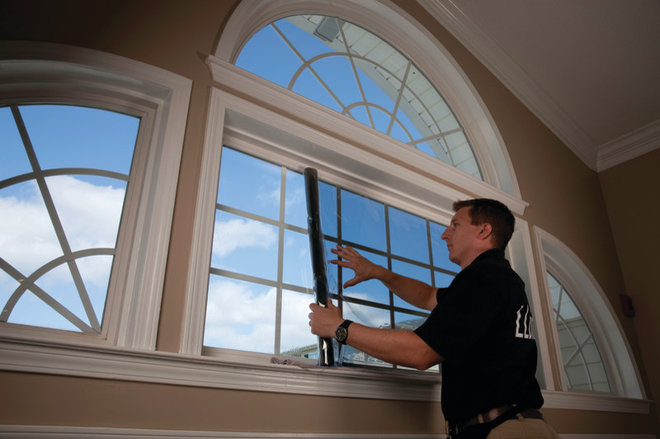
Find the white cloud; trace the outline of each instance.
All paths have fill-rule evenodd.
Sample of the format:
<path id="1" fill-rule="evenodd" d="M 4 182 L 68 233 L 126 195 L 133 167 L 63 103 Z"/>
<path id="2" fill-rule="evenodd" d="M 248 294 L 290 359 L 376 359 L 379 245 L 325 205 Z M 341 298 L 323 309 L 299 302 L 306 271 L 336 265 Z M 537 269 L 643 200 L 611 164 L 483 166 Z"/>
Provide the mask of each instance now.
<path id="1" fill-rule="evenodd" d="M 263 291 L 265 287 L 257 286 L 250 288 L 249 284 L 224 279 L 211 281 L 208 294 L 204 343 L 210 346 L 246 350 L 269 353 L 273 352 L 274 341 L 276 289 L 272 288 Z"/>
<path id="2" fill-rule="evenodd" d="M 276 289 L 226 279 L 212 280 L 209 287 L 204 343 L 209 346 L 267 353 L 273 353 L 275 334 Z M 285 351 L 297 347 L 307 346 L 316 342 L 316 337 L 311 334 L 308 323 L 309 305 L 313 300 L 312 295 L 283 291 L 281 333 L 281 350 Z"/>
<path id="3" fill-rule="evenodd" d="M 215 228 L 213 251 L 216 256 L 223 257 L 240 248 L 256 246 L 263 248 L 268 248 L 277 241 L 277 234 L 273 227 L 263 223 L 251 220 L 237 218 L 226 221 L 216 221 Z"/>
<path id="4" fill-rule="evenodd" d="M 61 247 L 36 182 L 31 181 L 0 192 L 0 224 L 0 256 L 25 276 L 29 276 L 38 268 L 63 254 Z M 124 189 L 95 185 L 70 176 L 48 177 L 47 183 L 69 244 L 73 251 L 87 248 L 114 247 L 125 193 Z M 100 295 L 94 300 L 102 304 L 105 300 L 105 293 L 109 276 L 111 256 L 97 256 L 77 260 L 85 283 Z M 70 272 L 64 265 L 52 270 L 36 282 L 54 297 L 74 297 L 77 301 L 77 291 L 71 291 L 72 280 Z M 17 285 L 14 280 L 2 275 L 0 287 L 6 294 L 15 289 Z M 38 322 L 40 317 L 35 314 L 34 321 Z"/>

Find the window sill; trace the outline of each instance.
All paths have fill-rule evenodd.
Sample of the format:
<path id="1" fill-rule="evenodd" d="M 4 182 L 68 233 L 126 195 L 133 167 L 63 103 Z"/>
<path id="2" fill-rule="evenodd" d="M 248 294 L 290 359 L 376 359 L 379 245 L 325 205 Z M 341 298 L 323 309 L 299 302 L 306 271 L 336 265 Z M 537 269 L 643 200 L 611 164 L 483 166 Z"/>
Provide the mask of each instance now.
<path id="1" fill-rule="evenodd" d="M 405 371 L 350 368 L 319 368 L 269 363 L 270 356 L 255 356 L 246 363 L 205 356 L 186 355 L 164 352 L 124 350 L 119 348 L 76 344 L 55 343 L 0 337 L 0 370 L 24 372 L 167 384 L 256 391 L 374 399 L 425 401 L 440 401 L 440 378 L 436 375 L 428 376 Z"/>
<path id="2" fill-rule="evenodd" d="M 189 386 L 324 396 L 436 402 L 440 401 L 440 378 L 436 375 L 386 369 L 375 371 L 371 369 L 350 368 L 325 368 L 305 367 L 270 363 L 270 356 L 261 355 L 247 356 L 242 354 L 228 360 L 215 357 L 187 355 L 163 352 L 129 350 L 113 347 L 79 344 L 46 342 L 5 337 L 0 337 L 0 369 L 6 371 L 25 372 Z M 546 402 L 544 408 L 556 409 L 585 410 L 648 414 L 652 401 L 628 398 L 611 395 L 548 391 L 542 391 Z M 240 357 L 243 361 L 250 356 L 249 363 L 235 361 Z"/>

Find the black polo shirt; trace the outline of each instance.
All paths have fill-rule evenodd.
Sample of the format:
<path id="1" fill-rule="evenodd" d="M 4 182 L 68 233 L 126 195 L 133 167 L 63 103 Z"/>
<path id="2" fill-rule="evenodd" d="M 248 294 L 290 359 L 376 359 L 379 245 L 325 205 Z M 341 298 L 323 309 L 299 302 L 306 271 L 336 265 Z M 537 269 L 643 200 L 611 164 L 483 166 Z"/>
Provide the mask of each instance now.
<path id="1" fill-rule="evenodd" d="M 537 363 L 537 348 L 532 331 L 532 318 L 524 288 L 524 283 L 511 267 L 502 250 L 492 249 L 481 254 L 468 266 L 459 273 L 448 287 L 438 289 L 436 306 L 427 320 L 415 332 L 443 358 L 442 369 L 442 406 L 445 417 L 449 422 L 462 422 L 479 413 L 508 404 L 518 404 L 526 407 L 541 408 L 543 400 L 535 374 Z"/>

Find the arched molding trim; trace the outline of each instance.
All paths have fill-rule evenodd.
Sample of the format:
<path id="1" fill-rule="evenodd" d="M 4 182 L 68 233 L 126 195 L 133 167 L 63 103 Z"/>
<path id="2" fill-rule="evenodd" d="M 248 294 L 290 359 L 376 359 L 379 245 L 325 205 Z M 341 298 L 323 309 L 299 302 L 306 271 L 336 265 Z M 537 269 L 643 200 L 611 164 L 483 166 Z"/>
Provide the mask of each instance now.
<path id="1" fill-rule="evenodd" d="M 549 271 L 569 290 L 573 299 L 591 328 L 605 363 L 613 392 L 618 396 L 641 399 L 646 397 L 642 386 L 639 371 L 622 328 L 605 293 L 587 267 L 572 250 L 555 237 L 538 227 L 534 227 L 535 238 L 542 253 L 539 264 L 544 291 L 550 291 L 545 273 Z M 552 335 L 555 339 L 555 346 L 559 346 L 556 327 L 554 319 L 550 319 L 553 328 Z M 546 293 L 547 308 L 552 310 L 551 297 Z M 561 358 L 561 354 L 557 351 L 557 358 Z"/>
<path id="2" fill-rule="evenodd" d="M 350 0 L 342 2 L 330 2 L 319 0 L 255 0 L 239 4 L 227 23 L 215 52 L 208 60 L 215 81 L 226 84 L 227 78 L 227 68 L 235 59 L 245 42 L 262 27 L 276 20 L 291 15 L 305 13 L 336 15 L 376 33 L 381 29 L 388 29 L 383 38 L 402 51 L 416 63 L 441 92 L 465 129 L 487 183 L 479 182 L 469 186 L 489 185 L 498 189 L 522 205 L 521 211 L 528 204 L 523 202 L 513 167 L 501 136 L 488 110 L 462 69 L 445 48 L 434 38 L 432 34 L 407 13 L 389 1 L 367 0 Z M 231 82 L 230 87 L 252 94 L 251 90 Z M 461 174 L 453 168 L 450 173 Z M 423 171 L 434 172 L 432 168 Z M 241 70 L 243 77 L 248 74 Z M 476 193 L 481 191 L 470 190 Z"/>

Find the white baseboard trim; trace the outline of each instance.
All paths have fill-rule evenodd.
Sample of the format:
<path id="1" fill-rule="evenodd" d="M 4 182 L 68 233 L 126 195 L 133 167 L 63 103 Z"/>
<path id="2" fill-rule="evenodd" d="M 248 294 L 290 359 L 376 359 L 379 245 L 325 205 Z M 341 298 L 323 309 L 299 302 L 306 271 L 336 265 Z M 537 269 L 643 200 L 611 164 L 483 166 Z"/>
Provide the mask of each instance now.
<path id="1" fill-rule="evenodd" d="M 198 438 L 239 439 L 370 439 L 444 439 L 447 435 L 417 434 L 352 434 L 348 433 L 340 434 L 318 433 L 279 433 L 257 432 L 222 432 L 171 430 L 137 429 L 94 427 L 54 426 L 0 425 L 0 436 L 4 439 L 23 439 L 28 438 L 43 439 L 126 439 L 130 438 L 149 439 L 194 439 Z"/>
<path id="2" fill-rule="evenodd" d="M 42 439 L 126 439 L 130 438 L 141 439 L 206 439 L 210 438 L 225 439 L 382 439 L 448 439 L 445 434 L 358 434 L 344 433 L 340 434 L 322 433 L 282 433 L 254 432 L 225 432 L 174 430 L 138 429 L 99 427 L 54 426 L 0 425 L 0 436 L 4 439 L 23 439 L 27 438 Z M 650 434 L 562 434 L 561 439 L 655 439 L 656 435 Z"/>

